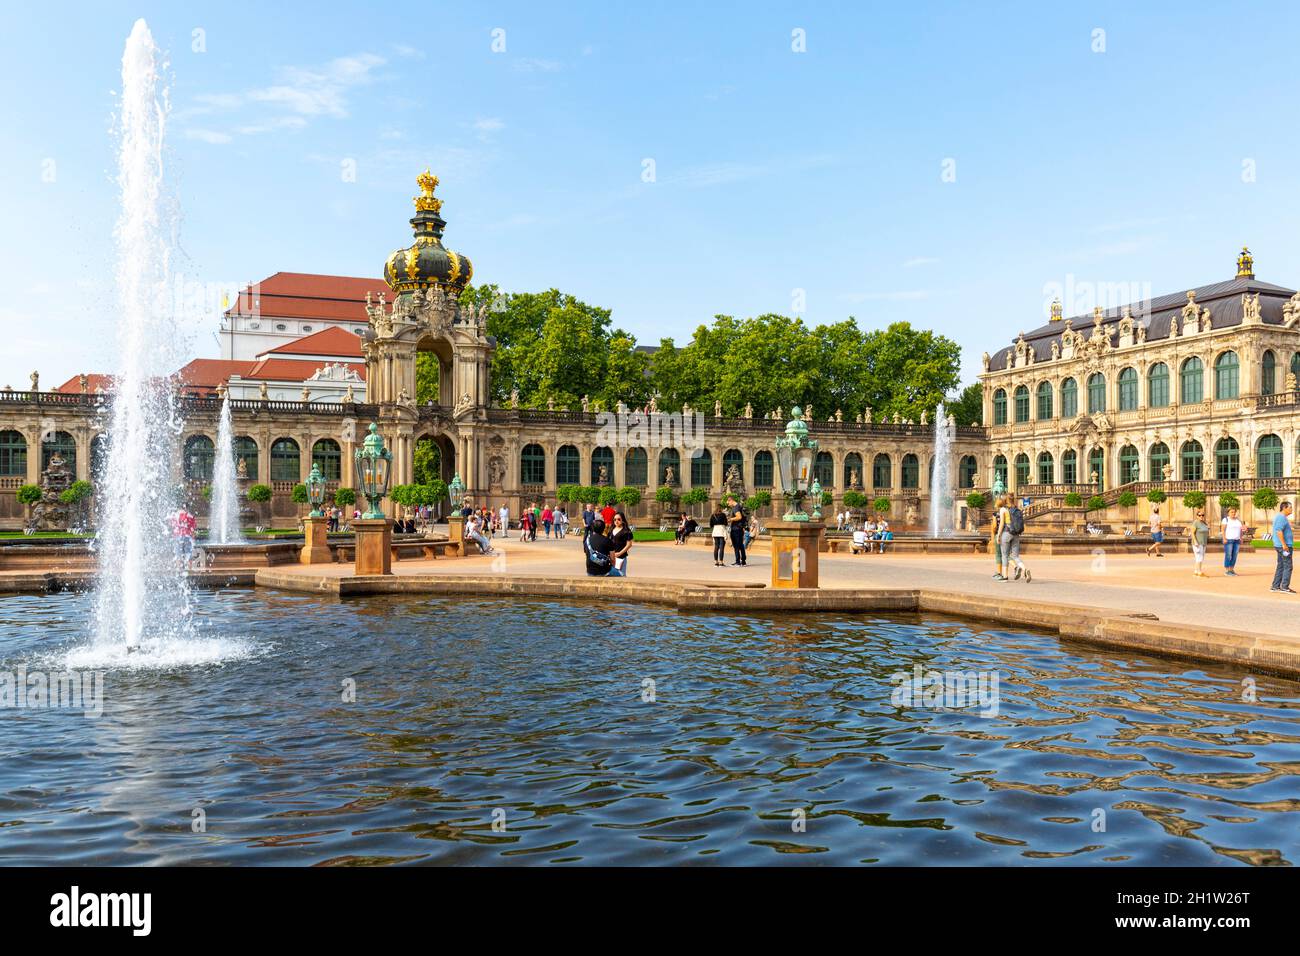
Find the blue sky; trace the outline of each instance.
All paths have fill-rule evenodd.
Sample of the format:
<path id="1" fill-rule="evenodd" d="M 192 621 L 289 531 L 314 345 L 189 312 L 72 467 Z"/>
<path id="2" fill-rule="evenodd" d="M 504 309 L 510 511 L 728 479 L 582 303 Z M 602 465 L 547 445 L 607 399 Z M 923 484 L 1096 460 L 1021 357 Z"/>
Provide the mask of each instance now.
<path id="1" fill-rule="evenodd" d="M 963 344 L 965 379 L 973 380 L 981 357 L 1042 322 L 1053 290 L 1068 287 L 1067 311 L 1090 311 L 1089 284 L 1159 294 L 1231 277 L 1238 248 L 1250 244 L 1260 279 L 1300 286 L 1300 131 L 1294 47 L 1300 16 L 1289 4 L 1039 4 L 691 3 L 418 4 L 395 1 L 370 10 L 354 4 L 22 4 L 0 37 L 3 233 L 0 237 L 0 383 L 23 387 L 35 367 L 49 388 L 78 372 L 112 369 L 113 114 L 123 41 L 140 15 L 170 57 L 169 171 L 181 211 L 179 269 L 207 290 L 285 270 L 377 276 L 389 251 L 408 242 L 414 176 L 428 164 L 440 177 L 448 245 L 473 259 L 477 280 L 524 292 L 555 286 L 614 311 L 614 321 L 648 344 L 670 335 L 681 341 L 715 314 L 793 313 L 802 289 L 805 320 L 815 325 L 854 315 L 867 328 L 902 320 L 941 331 Z M 214 313 L 193 350 L 215 356 Z M 792 50 L 793 30 L 804 30 L 806 52 Z M 504 30 L 504 52 L 493 51 L 495 30 Z"/>

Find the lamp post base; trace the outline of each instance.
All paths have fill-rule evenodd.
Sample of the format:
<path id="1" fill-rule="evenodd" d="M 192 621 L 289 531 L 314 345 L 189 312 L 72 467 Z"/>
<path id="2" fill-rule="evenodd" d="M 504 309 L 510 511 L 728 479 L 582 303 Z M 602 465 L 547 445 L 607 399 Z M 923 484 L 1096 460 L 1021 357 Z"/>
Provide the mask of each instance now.
<path id="1" fill-rule="evenodd" d="M 304 545 L 300 552 L 299 562 L 305 564 L 332 563 L 332 554 L 328 546 L 327 539 L 328 518 L 323 516 L 317 517 L 307 516 L 304 520 L 304 528 L 305 536 Z"/>
<path id="2" fill-rule="evenodd" d="M 461 557 L 467 556 L 464 532 L 465 518 L 459 514 L 454 514 L 449 516 L 448 538 L 456 556 Z"/>
<path id="3" fill-rule="evenodd" d="M 767 530 L 771 538 L 771 588 L 818 588 L 818 555 L 820 542 L 824 539 L 825 523 L 813 521 L 781 521 L 767 522 Z"/>
<path id="4" fill-rule="evenodd" d="M 391 575 L 391 556 L 392 536 L 391 523 L 386 519 L 361 519 L 351 522 L 356 534 L 355 559 L 355 575 Z"/>

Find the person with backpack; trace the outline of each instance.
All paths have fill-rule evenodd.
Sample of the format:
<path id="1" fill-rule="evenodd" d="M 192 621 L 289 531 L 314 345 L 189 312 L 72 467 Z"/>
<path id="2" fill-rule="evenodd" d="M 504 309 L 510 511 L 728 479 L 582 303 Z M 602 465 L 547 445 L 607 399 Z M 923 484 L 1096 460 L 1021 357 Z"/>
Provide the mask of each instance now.
<path id="1" fill-rule="evenodd" d="M 622 572 L 615 568 L 611 554 L 614 550 L 614 543 L 605 533 L 606 527 L 602 518 L 596 518 L 592 523 L 590 531 L 584 539 L 584 551 L 586 558 L 586 571 L 589 576 L 623 577 Z"/>
<path id="2" fill-rule="evenodd" d="M 710 532 L 713 549 L 713 558 L 715 567 L 725 566 L 725 552 L 728 533 L 728 524 L 726 514 L 720 501 L 719 501 L 709 519 Z"/>
<path id="3" fill-rule="evenodd" d="M 729 504 L 728 521 L 731 541 L 735 559 L 733 566 L 745 567 L 747 556 L 744 534 L 748 524 L 748 515 L 746 509 L 732 496 L 727 499 Z"/>
<path id="4" fill-rule="evenodd" d="M 1020 540 L 1024 530 L 1023 512 L 1019 507 L 1012 504 L 1012 499 L 1006 495 L 1001 501 L 998 512 L 998 538 L 1001 554 L 1000 561 L 1002 572 L 997 578 L 1005 582 L 1013 579 L 1006 576 L 1015 566 L 1013 578 L 1019 580 L 1022 576 L 1027 584 L 1032 580 L 1032 574 L 1020 558 Z"/>

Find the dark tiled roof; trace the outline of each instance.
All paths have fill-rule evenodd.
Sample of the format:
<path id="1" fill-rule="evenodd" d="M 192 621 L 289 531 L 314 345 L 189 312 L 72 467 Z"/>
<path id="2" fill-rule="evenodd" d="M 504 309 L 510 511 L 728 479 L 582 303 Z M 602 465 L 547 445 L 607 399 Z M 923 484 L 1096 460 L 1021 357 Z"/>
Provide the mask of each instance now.
<path id="1" fill-rule="evenodd" d="M 1281 325 L 1283 306 L 1296 290 L 1253 279 L 1238 278 L 1194 288 L 1196 305 L 1202 309 L 1209 308 L 1213 330 L 1238 325 L 1242 319 L 1242 294 L 1258 294 L 1262 321 L 1269 325 Z M 1170 320 L 1176 317 L 1181 322 L 1183 308 L 1187 305 L 1187 291 L 1156 297 L 1147 302 L 1137 302 L 1107 310 L 1103 314 L 1103 327 L 1113 330 L 1123 316 L 1125 308 L 1131 308 L 1134 320 L 1147 326 L 1147 342 L 1168 338 Z M 1066 321 L 1053 321 L 1024 334 L 1025 341 L 1034 347 L 1034 362 L 1051 361 L 1051 342 L 1060 340 Z M 1006 369 L 1008 355 L 1014 351 L 1014 343 L 991 355 L 990 370 L 999 371 Z M 1088 314 L 1070 318 L 1073 330 L 1090 336 L 1094 323 L 1093 315 Z"/>

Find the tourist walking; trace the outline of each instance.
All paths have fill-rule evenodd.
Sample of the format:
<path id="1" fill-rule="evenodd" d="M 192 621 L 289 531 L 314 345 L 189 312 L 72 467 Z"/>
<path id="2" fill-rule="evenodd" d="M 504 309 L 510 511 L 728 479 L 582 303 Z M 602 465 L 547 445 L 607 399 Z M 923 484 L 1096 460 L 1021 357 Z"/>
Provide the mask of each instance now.
<path id="1" fill-rule="evenodd" d="M 744 541 L 746 552 L 753 540 L 757 538 L 760 532 L 759 522 L 757 516 L 753 514 L 750 518 L 748 526 L 745 532 L 745 539 Z"/>
<path id="2" fill-rule="evenodd" d="M 732 545 L 735 559 L 733 566 L 746 566 L 747 556 L 744 534 L 747 523 L 748 516 L 743 506 L 738 503 L 735 497 L 731 495 L 728 499 L 729 509 L 728 520 Z"/>
<path id="3" fill-rule="evenodd" d="M 1150 518 L 1150 531 L 1152 543 L 1147 548 L 1145 553 L 1149 556 L 1154 553 L 1156 557 L 1163 557 L 1161 549 L 1164 538 L 1163 525 L 1158 506 L 1153 505 Z"/>
<path id="4" fill-rule="evenodd" d="M 593 523 L 596 517 L 593 504 L 587 503 L 584 507 L 581 517 L 583 522 L 583 538 L 584 542 L 591 531 Z"/>
<path id="5" fill-rule="evenodd" d="M 605 535 L 605 522 L 597 517 L 592 523 L 589 533 L 585 536 L 583 544 L 586 561 L 586 571 L 589 576 L 623 577 L 622 572 L 615 568 L 611 554 L 614 548 L 611 539 Z"/>
<path id="6" fill-rule="evenodd" d="M 560 507 L 555 514 L 555 526 L 557 539 L 562 539 L 566 538 L 568 526 L 570 522 L 565 508 Z"/>
<path id="7" fill-rule="evenodd" d="M 728 520 L 721 502 L 719 501 L 709 519 L 710 531 L 712 542 L 714 563 L 717 568 L 725 565 L 725 550 L 728 534 Z"/>
<path id="8" fill-rule="evenodd" d="M 1204 577 L 1203 565 L 1208 546 L 1210 529 L 1205 519 L 1206 515 L 1204 509 L 1197 509 L 1195 513 L 1191 528 L 1191 544 L 1195 565 L 1194 576 Z"/>
<path id="9" fill-rule="evenodd" d="M 541 512 L 541 519 L 547 540 L 551 537 L 551 532 L 554 521 L 554 512 L 548 504 Z"/>
<path id="10" fill-rule="evenodd" d="M 1006 581 L 1023 579 L 1027 583 L 1032 580 L 1032 574 L 1020 557 L 1020 540 L 1024 530 L 1023 513 L 1020 508 L 1013 505 L 1010 496 L 1004 496 L 999 506 L 997 518 L 998 524 L 998 539 L 1001 552 L 1000 563 L 1002 570 L 999 580 Z M 1007 576 L 1015 567 L 1012 577 Z"/>
<path id="11" fill-rule="evenodd" d="M 1230 576 L 1236 576 L 1235 567 L 1239 556 L 1244 528 L 1243 522 L 1238 516 L 1238 508 L 1229 508 L 1227 515 L 1222 519 L 1221 523 L 1223 542 L 1225 575 Z"/>
<path id="12" fill-rule="evenodd" d="M 1272 536 L 1277 562 L 1271 592 L 1296 593 L 1290 586 L 1293 563 L 1293 531 L 1289 517 L 1291 512 L 1292 506 L 1290 501 L 1283 501 L 1279 506 L 1279 511 L 1272 524 Z"/>
<path id="13" fill-rule="evenodd" d="M 612 504 L 607 504 L 600 510 L 600 517 L 607 529 L 612 526 L 615 510 Z"/>
<path id="14" fill-rule="evenodd" d="M 624 576 L 628 576 L 628 555 L 633 544 L 634 534 L 623 511 L 616 511 L 613 526 L 608 535 L 614 546 L 611 555 L 616 569 Z"/>
<path id="15" fill-rule="evenodd" d="M 498 514 L 499 520 L 499 526 L 503 537 L 508 538 L 509 516 L 509 509 L 505 504 L 501 504 Z"/>
<path id="16" fill-rule="evenodd" d="M 173 517 L 173 534 L 175 538 L 176 554 L 182 567 L 188 569 L 192 559 L 196 529 L 196 518 L 183 507 Z"/>

